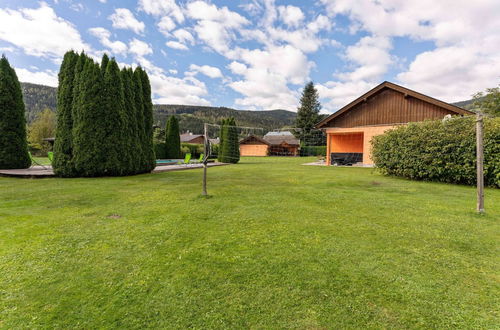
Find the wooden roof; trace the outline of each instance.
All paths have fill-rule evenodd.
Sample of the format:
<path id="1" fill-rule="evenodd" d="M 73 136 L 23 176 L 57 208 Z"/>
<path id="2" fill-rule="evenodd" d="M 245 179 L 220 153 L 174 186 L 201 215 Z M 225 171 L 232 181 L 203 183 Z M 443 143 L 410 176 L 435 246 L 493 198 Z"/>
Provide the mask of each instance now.
<path id="1" fill-rule="evenodd" d="M 403 94 L 405 98 L 411 97 L 433 105 L 440 108 L 447 110 L 458 115 L 470 115 L 474 113 L 461 108 L 436 99 L 417 92 L 393 83 L 385 81 L 363 95 L 362 95 L 339 110 L 316 124 L 316 128 L 320 128 L 325 127 L 328 123 L 366 101 L 370 98 L 380 93 L 385 90 L 389 89 Z"/>
<path id="2" fill-rule="evenodd" d="M 264 139 L 259 137 L 255 135 L 250 135 L 240 140 L 239 144 L 244 144 L 253 140 L 257 140 L 256 141 L 266 145 L 270 145 L 270 143 L 265 140 Z"/>

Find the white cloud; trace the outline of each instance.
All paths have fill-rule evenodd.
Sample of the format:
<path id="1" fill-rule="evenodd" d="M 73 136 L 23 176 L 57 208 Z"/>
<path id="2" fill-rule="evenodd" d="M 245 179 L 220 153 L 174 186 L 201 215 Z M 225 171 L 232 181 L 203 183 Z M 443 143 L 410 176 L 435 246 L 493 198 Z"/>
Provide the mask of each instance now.
<path id="1" fill-rule="evenodd" d="M 351 31 L 362 30 L 371 33 L 371 38 L 382 38 L 390 41 L 394 37 L 409 37 L 416 41 L 428 40 L 434 42 L 436 48 L 418 55 L 409 64 L 407 69 L 397 75 L 397 82 L 428 95 L 450 102 L 469 98 L 473 93 L 498 84 L 500 68 L 500 38 L 498 34 L 500 23 L 497 16 L 500 12 L 500 2 L 496 0 L 485 0 L 478 2 L 435 1 L 431 0 L 410 1 L 330 0 L 322 0 L 331 16 L 339 14 L 347 15 L 351 20 Z M 390 62 L 389 47 L 380 47 L 374 42 L 371 49 L 375 52 L 361 52 L 357 57 L 352 48 L 351 56 L 360 66 L 355 71 L 341 75 L 344 83 L 332 82 L 327 83 L 330 89 L 343 89 L 344 85 L 355 82 L 359 85 L 369 82 L 371 78 L 384 71 L 384 63 Z M 359 61 L 361 54 L 382 60 L 381 65 Z M 364 45 L 365 50 L 371 47 Z"/>
<path id="2" fill-rule="evenodd" d="M 175 18 L 177 22 L 182 23 L 184 22 L 184 16 L 180 7 L 176 4 L 175 0 L 139 0 L 139 7 L 144 11 L 149 14 L 156 16 L 170 16 Z"/>
<path id="3" fill-rule="evenodd" d="M 142 57 L 146 55 L 154 53 L 153 52 L 153 50 L 150 45 L 145 42 L 142 41 L 134 38 L 133 40 L 129 42 L 129 51 L 134 54 L 138 56 Z"/>
<path id="4" fill-rule="evenodd" d="M 192 44 L 194 44 L 194 38 L 190 32 L 184 29 L 179 29 L 173 32 L 173 36 L 180 42 L 184 43 L 188 42 Z"/>
<path id="5" fill-rule="evenodd" d="M 117 8 L 112 15 L 108 17 L 112 22 L 112 27 L 120 29 L 129 29 L 133 31 L 137 34 L 142 34 L 145 28 L 145 24 L 142 22 L 137 20 L 134 15 L 129 9 L 123 8 Z"/>
<path id="6" fill-rule="evenodd" d="M 101 27 L 89 28 L 89 33 L 98 38 L 101 44 L 111 50 L 112 54 L 117 54 L 126 55 L 128 48 L 126 44 L 120 41 L 110 41 L 111 32 Z"/>
<path id="7" fill-rule="evenodd" d="M 55 87 L 57 87 L 58 83 L 58 79 L 57 72 L 51 70 L 39 71 L 35 72 L 22 68 L 15 68 L 16 74 L 18 77 L 19 81 L 24 82 L 28 82 L 36 84 L 40 84 Z"/>
<path id="8" fill-rule="evenodd" d="M 179 42 L 175 41 L 168 41 L 167 43 L 166 41 L 166 46 L 167 46 L 174 49 L 183 50 L 188 50 L 188 47 L 185 45 Z"/>
<path id="9" fill-rule="evenodd" d="M 29 55 L 45 57 L 56 59 L 61 57 L 68 49 L 83 50 L 90 50 L 90 46 L 83 42 L 77 29 L 69 22 L 57 16 L 53 9 L 42 1 L 39 8 L 35 9 L 21 8 L 17 10 L 5 9 L 0 9 L 0 40 L 3 40 L 23 49 Z"/>
<path id="10" fill-rule="evenodd" d="M 299 26 L 304 19 L 305 17 L 301 9 L 298 7 L 290 5 L 286 5 L 288 6 L 279 6 L 278 9 L 279 14 L 280 18 L 283 22 L 289 26 L 294 27 L 295 27 Z"/>
<path id="11" fill-rule="evenodd" d="M 158 24 L 158 28 L 160 32 L 166 36 L 169 36 L 170 34 L 169 32 L 175 29 L 176 25 L 174 21 L 168 16 L 163 16 Z"/>
<path id="12" fill-rule="evenodd" d="M 222 54 L 227 53 L 230 49 L 231 43 L 236 37 L 235 31 L 250 23 L 246 18 L 235 12 L 231 11 L 226 7 L 218 8 L 214 4 L 209 4 L 203 1 L 196 1 L 188 3 L 186 10 L 188 16 L 198 21 L 194 29 L 197 34 L 198 38 L 205 42 L 210 47 L 214 50 Z"/>
<path id="13" fill-rule="evenodd" d="M 223 76 L 221 71 L 219 68 L 207 65 L 197 66 L 199 65 L 191 64 L 189 68 L 193 74 L 200 73 L 201 73 L 211 78 L 222 78 Z"/>

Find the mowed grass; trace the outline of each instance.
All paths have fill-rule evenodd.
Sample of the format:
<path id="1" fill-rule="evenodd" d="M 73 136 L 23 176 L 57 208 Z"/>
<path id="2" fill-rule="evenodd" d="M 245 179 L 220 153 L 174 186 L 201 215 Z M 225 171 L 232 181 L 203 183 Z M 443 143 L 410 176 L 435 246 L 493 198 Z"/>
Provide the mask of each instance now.
<path id="1" fill-rule="evenodd" d="M 410 181 L 382 176 L 372 169 L 305 166 L 300 164 L 313 160 L 302 158 L 243 158 L 240 164 L 209 169 L 208 190 L 211 198 L 200 198 L 202 170 L 195 170 L 119 178 L 69 179 L 26 179 L 0 178 L 0 328 L 278 328 L 496 328 L 499 324 L 499 250 L 500 190 L 486 189 L 486 216 L 475 214 L 475 191 L 473 187 Z"/>

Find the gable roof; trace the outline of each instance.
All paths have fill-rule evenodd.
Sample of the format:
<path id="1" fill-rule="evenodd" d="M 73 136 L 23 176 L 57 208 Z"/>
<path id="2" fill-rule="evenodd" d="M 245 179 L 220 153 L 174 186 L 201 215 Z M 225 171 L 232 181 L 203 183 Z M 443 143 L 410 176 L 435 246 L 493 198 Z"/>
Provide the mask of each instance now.
<path id="1" fill-rule="evenodd" d="M 445 109 L 457 114 L 458 115 L 470 115 L 475 113 L 436 99 L 404 87 L 387 81 L 385 81 L 348 104 L 343 107 L 331 115 L 327 117 L 314 126 L 317 128 L 321 128 L 329 122 L 340 115 L 350 110 L 362 102 L 385 89 L 390 89 L 401 93 L 406 96 L 410 96 L 417 99 L 421 100 Z"/>
<path id="2" fill-rule="evenodd" d="M 254 135 L 250 135 L 240 140 L 240 142 L 238 143 L 242 144 L 247 142 L 253 139 L 258 141 L 259 142 L 264 143 L 262 144 L 270 145 L 270 143 L 265 140 L 264 139 Z"/>
<path id="3" fill-rule="evenodd" d="M 193 140 L 199 137 L 203 137 L 204 136 L 200 134 L 196 134 L 186 133 L 185 134 L 181 134 L 180 137 L 181 142 L 188 142 Z"/>
<path id="4" fill-rule="evenodd" d="M 265 135 L 264 135 L 263 139 L 267 141 L 269 144 L 274 145 L 281 145 L 282 143 L 286 143 L 289 145 L 297 146 L 301 143 L 300 142 L 292 133 L 288 131 L 283 131 L 285 132 L 270 132 Z"/>

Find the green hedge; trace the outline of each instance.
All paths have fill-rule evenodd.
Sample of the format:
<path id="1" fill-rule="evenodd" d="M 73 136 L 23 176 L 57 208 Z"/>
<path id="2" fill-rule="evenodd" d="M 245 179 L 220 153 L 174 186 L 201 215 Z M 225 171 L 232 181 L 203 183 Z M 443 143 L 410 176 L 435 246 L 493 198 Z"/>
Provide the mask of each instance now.
<path id="1" fill-rule="evenodd" d="M 187 153 L 191 153 L 193 159 L 197 158 L 201 155 L 200 154 L 204 152 L 204 145 L 202 144 L 198 144 L 182 143 L 181 146 L 181 155 L 183 159 Z M 166 159 L 166 146 L 164 142 L 159 143 L 157 142 L 154 146 L 155 151 L 156 159 Z"/>
<path id="2" fill-rule="evenodd" d="M 372 139 L 372 156 L 375 164 L 383 173 L 413 179 L 472 185 L 476 183 L 476 150 L 475 117 L 461 118 L 457 117 L 446 121 L 427 121 L 419 123 L 412 123 L 406 126 L 400 126 Z M 484 151 L 484 164 L 485 184 L 489 186 L 500 187 L 500 118 L 485 118 Z"/>
<path id="3" fill-rule="evenodd" d="M 300 151 L 300 156 L 326 156 L 326 146 L 301 146 Z"/>

